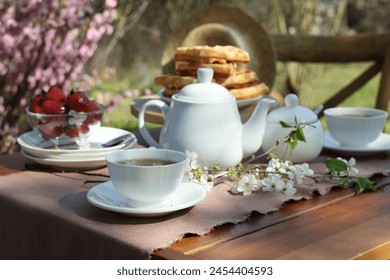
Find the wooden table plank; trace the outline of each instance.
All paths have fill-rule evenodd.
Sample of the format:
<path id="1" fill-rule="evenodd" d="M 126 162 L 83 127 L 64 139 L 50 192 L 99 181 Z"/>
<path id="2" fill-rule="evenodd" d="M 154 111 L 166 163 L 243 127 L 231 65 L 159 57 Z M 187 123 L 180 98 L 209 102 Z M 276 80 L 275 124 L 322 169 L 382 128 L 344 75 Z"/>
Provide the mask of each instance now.
<path id="1" fill-rule="evenodd" d="M 235 225 L 233 224 L 228 224 L 215 229 L 206 235 L 200 236 L 195 236 L 187 237 L 169 247 L 177 252 L 174 258 L 185 258 L 185 255 L 194 255 L 199 252 L 208 250 L 213 247 L 252 233 L 278 224 L 289 220 L 304 214 L 337 202 L 343 200 L 350 198 L 354 195 L 353 191 L 350 189 L 335 189 L 327 195 L 317 195 L 312 199 L 292 203 L 288 203 L 279 211 L 266 215 L 255 214 L 246 222 Z M 162 258 L 166 257 L 164 250 L 159 250 L 153 255 L 157 258 Z M 169 254 L 172 255 L 172 250 Z"/>
<path id="2" fill-rule="evenodd" d="M 354 192 L 350 189 L 342 189 L 334 188 L 331 192 L 326 195 L 317 195 L 312 199 L 285 204 L 279 211 L 266 215 L 255 214 L 246 222 L 237 225 L 227 224 L 215 229 L 206 235 L 187 237 L 174 244 L 168 249 L 156 251 L 153 257 L 158 258 L 179 259 L 194 258 L 209 258 L 202 255 L 202 252 L 209 252 L 220 245 L 227 244 L 229 248 L 228 252 L 233 252 L 235 248 L 230 249 L 231 242 L 266 229 L 278 227 L 280 223 L 285 223 L 298 218 L 305 219 L 308 217 L 315 217 L 309 221 L 316 223 L 319 217 L 317 213 L 325 212 L 336 213 L 337 217 L 337 211 L 348 213 L 352 211 L 354 215 L 353 223 L 359 224 L 360 218 L 356 213 L 360 213 L 361 202 L 365 209 L 372 207 L 379 208 L 383 207 L 384 215 L 390 212 L 389 208 L 390 204 L 389 187 L 378 193 L 370 193 L 354 196 Z M 374 239 L 373 243 L 366 247 L 361 249 L 356 255 L 352 255 L 347 258 L 380 258 L 390 259 L 383 253 L 387 247 L 382 244 L 387 241 L 387 234 L 384 240 Z M 377 176 L 372 178 L 378 185 L 389 186 L 390 177 Z M 338 221 L 332 217 L 326 220 L 327 225 L 331 230 L 333 227 L 333 220 Z M 355 206 L 355 210 L 349 207 L 349 203 Z M 380 200 L 375 198 L 379 196 Z M 364 226 L 368 227 L 368 223 Z M 289 229 L 287 226 L 287 233 Z"/>
<path id="3" fill-rule="evenodd" d="M 231 240 L 195 254 L 194 257 L 201 259 L 346 259 L 355 258 L 361 254 L 376 247 L 384 249 L 383 245 L 390 240 L 390 187 L 379 193 L 369 193 L 348 198 L 305 214 L 256 232 Z M 376 258 L 387 259 L 389 254 L 376 254 Z"/>
<path id="4" fill-rule="evenodd" d="M 383 259 L 390 260 L 390 241 L 389 241 L 374 248 L 370 250 L 360 254 L 353 259 L 357 260 L 366 260 Z"/>

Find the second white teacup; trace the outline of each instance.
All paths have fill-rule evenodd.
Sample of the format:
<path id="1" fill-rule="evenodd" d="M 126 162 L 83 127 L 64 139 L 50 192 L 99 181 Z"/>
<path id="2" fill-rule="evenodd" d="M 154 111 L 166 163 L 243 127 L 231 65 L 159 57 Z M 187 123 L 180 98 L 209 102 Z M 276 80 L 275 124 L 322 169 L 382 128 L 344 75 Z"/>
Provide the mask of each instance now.
<path id="1" fill-rule="evenodd" d="M 165 205 L 169 196 L 173 194 L 182 182 L 184 171 L 187 164 L 188 158 L 185 153 L 170 150 L 160 149 L 134 149 L 114 152 L 107 155 L 106 160 L 112 184 L 117 191 L 128 198 L 127 203 L 129 206 L 137 208 L 150 207 L 157 207 Z"/>
<path id="2" fill-rule="evenodd" d="M 324 114 L 327 122 L 327 125 L 330 135 L 343 146 L 348 147 L 365 147 L 377 139 L 383 131 L 388 114 L 386 111 L 372 108 L 352 107 L 337 107 L 324 110 Z"/>

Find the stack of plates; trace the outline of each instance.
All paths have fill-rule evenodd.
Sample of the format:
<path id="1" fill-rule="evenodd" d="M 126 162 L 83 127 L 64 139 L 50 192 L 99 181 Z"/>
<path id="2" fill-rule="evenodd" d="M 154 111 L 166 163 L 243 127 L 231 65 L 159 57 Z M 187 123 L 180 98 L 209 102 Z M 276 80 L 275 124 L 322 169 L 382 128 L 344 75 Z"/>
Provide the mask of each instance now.
<path id="1" fill-rule="evenodd" d="M 77 146 L 70 143 L 60 143 L 59 148 L 54 150 L 53 143 L 41 137 L 41 135 L 37 132 L 33 131 L 22 134 L 17 140 L 20 146 L 23 156 L 37 163 L 61 168 L 82 169 L 94 169 L 106 166 L 105 155 L 113 151 L 136 148 L 138 146 L 136 137 L 128 131 L 116 128 L 104 127 L 100 127 L 89 137 L 90 147 L 87 149 L 78 149 Z M 112 147 L 104 147 L 101 145 L 113 139 L 125 135 L 129 135 L 129 137 L 124 141 Z"/>

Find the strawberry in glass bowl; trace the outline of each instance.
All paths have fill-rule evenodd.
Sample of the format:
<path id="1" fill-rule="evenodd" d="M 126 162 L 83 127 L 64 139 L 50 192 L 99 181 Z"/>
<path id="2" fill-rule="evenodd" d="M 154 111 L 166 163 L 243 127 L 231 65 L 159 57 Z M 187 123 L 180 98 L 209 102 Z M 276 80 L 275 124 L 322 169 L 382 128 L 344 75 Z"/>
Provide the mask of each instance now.
<path id="1" fill-rule="evenodd" d="M 67 96 L 59 87 L 51 87 L 47 92 L 43 91 L 32 99 L 26 109 L 27 116 L 29 123 L 33 130 L 38 132 L 45 139 L 50 140 L 57 149 L 62 143 L 66 144 L 75 142 L 79 149 L 84 149 L 89 148 L 89 144 L 88 137 L 100 126 L 104 111 L 104 107 L 100 104 L 91 100 L 84 92 L 72 91 Z"/>

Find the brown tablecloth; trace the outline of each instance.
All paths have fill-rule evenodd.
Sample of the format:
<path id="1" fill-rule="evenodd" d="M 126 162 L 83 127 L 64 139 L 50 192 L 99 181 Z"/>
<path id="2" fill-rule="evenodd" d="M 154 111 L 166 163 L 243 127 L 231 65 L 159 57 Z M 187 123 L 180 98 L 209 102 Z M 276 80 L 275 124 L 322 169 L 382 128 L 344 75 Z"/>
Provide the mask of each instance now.
<path id="1" fill-rule="evenodd" d="M 109 179 L 107 169 L 84 172 L 59 172 L 47 170 L 26 171 L 25 166 L 26 160 L 19 154 L 0 157 L 0 165 L 3 170 L 15 172 L 12 174 L 0 176 L 0 258 L 13 259 L 148 259 L 154 250 L 166 247 L 180 239 L 186 234 L 206 234 L 218 225 L 245 221 L 254 211 L 263 214 L 278 210 L 288 200 L 308 199 L 317 194 L 323 195 L 331 190 L 333 182 L 325 182 L 318 184 L 310 180 L 298 187 L 298 192 L 292 197 L 277 193 L 258 192 L 250 196 L 232 195 L 228 191 L 231 187 L 230 182 L 219 184 L 207 193 L 206 199 L 194 207 L 165 216 L 156 218 L 133 218 L 100 209 L 90 204 L 86 198 L 87 191 L 93 186 Z M 357 166 L 362 176 L 371 176 L 375 174 L 390 175 L 390 159 L 385 157 L 360 160 Z M 326 169 L 322 161 L 327 157 L 319 157 L 316 162 L 310 164 L 311 168 L 318 172 L 322 172 Z"/>

